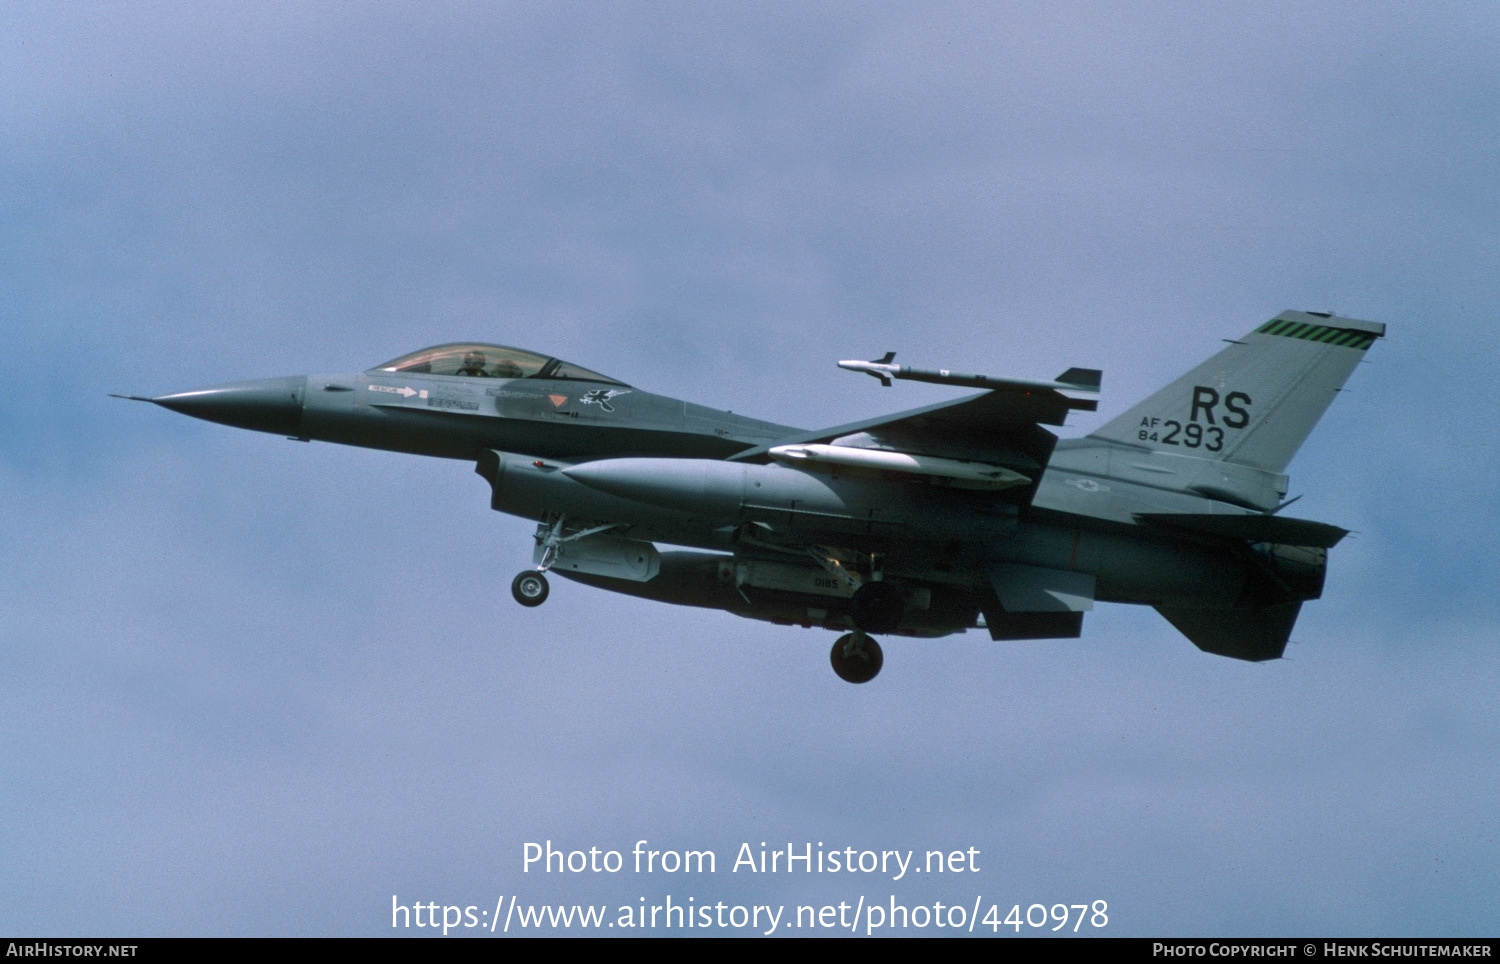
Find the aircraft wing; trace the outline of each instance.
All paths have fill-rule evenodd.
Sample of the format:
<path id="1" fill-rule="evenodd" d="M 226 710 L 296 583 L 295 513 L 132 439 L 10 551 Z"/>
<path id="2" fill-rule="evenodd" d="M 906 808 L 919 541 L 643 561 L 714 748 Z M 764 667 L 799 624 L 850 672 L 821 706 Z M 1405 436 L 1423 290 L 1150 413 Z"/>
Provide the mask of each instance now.
<path id="1" fill-rule="evenodd" d="M 1093 400 L 1071 397 L 1043 383 L 1013 382 L 984 393 L 883 416 L 792 435 L 734 454 L 730 461 L 770 462 L 772 449 L 788 446 L 832 444 L 858 450 L 876 450 L 1002 467 L 1026 476 L 1028 483 L 1004 490 L 1002 497 L 1021 504 L 1029 503 L 1058 438 L 1041 425 L 1062 425 L 1069 410 L 1093 407 Z M 1097 372 L 1089 372 L 1097 386 Z"/>

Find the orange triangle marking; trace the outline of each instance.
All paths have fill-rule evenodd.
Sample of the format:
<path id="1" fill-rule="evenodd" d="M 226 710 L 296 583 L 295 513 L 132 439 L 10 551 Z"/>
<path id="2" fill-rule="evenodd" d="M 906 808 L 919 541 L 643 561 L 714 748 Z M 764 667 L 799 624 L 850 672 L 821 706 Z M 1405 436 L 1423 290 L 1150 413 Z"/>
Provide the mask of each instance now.
<path id="1" fill-rule="evenodd" d="M 568 401 L 568 396 L 564 395 L 550 395 L 547 397 L 551 400 L 555 407 L 559 407 Z"/>

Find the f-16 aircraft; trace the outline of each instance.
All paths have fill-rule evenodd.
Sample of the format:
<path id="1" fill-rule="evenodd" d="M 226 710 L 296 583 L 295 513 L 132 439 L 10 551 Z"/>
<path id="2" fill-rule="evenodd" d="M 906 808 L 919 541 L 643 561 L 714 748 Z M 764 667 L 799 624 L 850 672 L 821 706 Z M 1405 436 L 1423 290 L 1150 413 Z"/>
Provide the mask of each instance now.
<path id="1" fill-rule="evenodd" d="M 936 637 L 982 627 L 995 640 L 1077 637 L 1095 601 L 1148 604 L 1203 651 L 1246 660 L 1280 658 L 1303 602 L 1321 596 L 1329 551 L 1347 530 L 1284 515 L 1288 463 L 1384 326 L 1324 313 L 1287 311 L 1222 349 L 1210 359 L 1085 437 L 1061 441 L 1043 426 L 1061 426 L 1070 410 L 1095 410 L 1102 380 L 1098 370 L 1074 368 L 1047 382 L 897 366 L 893 356 L 838 364 L 890 384 L 905 379 L 984 390 L 955 400 L 813 431 L 760 421 L 647 392 L 567 361 L 515 348 L 477 343 L 437 345 L 359 373 L 250 381 L 140 400 L 210 421 L 287 436 L 470 461 L 490 486 L 493 509 L 537 521 L 532 567 L 514 577 L 512 596 L 523 606 L 540 606 L 549 596 L 548 572 L 597 588 L 670 603 L 719 609 L 748 618 L 839 631 L 830 656 L 835 673 L 854 684 L 874 679 L 884 659 L 875 635 Z"/>

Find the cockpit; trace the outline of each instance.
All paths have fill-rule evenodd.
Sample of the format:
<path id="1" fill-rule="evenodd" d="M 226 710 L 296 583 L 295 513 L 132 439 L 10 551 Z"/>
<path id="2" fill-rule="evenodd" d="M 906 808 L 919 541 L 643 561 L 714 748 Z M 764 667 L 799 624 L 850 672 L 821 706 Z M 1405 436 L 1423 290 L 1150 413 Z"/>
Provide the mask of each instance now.
<path id="1" fill-rule="evenodd" d="M 377 372 L 402 372 L 467 377 L 515 379 L 526 378 L 561 379 L 597 382 L 624 386 L 624 383 L 559 359 L 510 347 L 479 343 L 455 343 L 428 348 L 406 355 L 372 369 Z"/>

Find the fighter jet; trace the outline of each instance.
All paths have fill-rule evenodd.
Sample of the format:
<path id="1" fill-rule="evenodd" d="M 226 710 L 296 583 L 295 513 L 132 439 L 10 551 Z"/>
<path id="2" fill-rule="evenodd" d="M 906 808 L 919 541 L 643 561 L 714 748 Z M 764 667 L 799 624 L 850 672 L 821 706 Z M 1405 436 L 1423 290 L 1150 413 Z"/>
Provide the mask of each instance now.
<path id="1" fill-rule="evenodd" d="M 1076 367 L 1047 382 L 897 366 L 893 356 L 838 364 L 889 385 L 905 379 L 984 390 L 949 401 L 809 432 L 650 393 L 555 357 L 498 345 L 464 342 L 425 349 L 360 373 L 250 381 L 139 400 L 210 421 L 288 436 L 469 461 L 489 484 L 493 509 L 537 521 L 532 566 L 515 576 L 511 593 L 522 606 L 539 606 L 549 597 L 548 572 L 591 586 L 673 604 L 719 609 L 748 618 L 839 632 L 829 658 L 839 677 L 858 684 L 876 677 L 884 658 L 875 635 L 935 637 L 981 628 L 996 640 L 1080 637 L 1084 615 L 1097 601 L 1151 605 L 1202 651 L 1247 660 L 1280 658 L 1303 603 L 1322 595 L 1329 551 L 1347 532 L 1333 525 L 1286 517 L 1287 464 L 1385 326 L 1325 313 L 1287 311 L 1223 348 L 1202 364 L 1083 438 L 1062 440 L 1042 426 L 1061 426 L 1070 410 L 1096 410 L 1102 373 Z"/>

